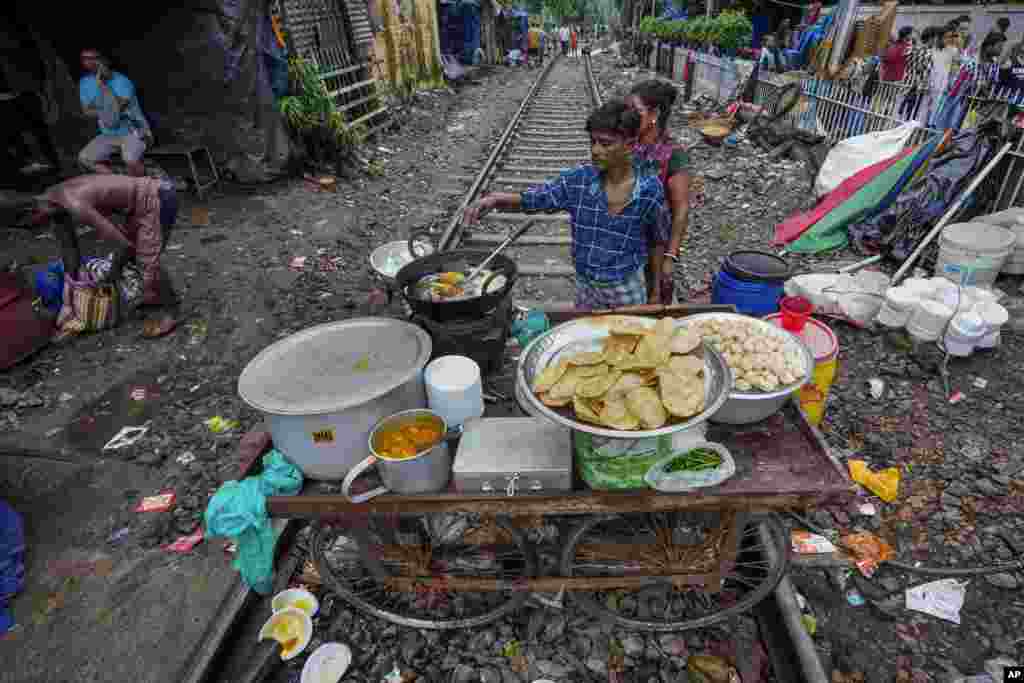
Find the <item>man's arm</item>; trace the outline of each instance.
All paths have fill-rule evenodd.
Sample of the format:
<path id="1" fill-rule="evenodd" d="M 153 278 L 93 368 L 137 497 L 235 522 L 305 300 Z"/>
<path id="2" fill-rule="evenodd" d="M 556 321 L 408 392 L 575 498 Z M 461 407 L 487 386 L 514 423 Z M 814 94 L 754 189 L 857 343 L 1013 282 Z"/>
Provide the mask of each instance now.
<path id="1" fill-rule="evenodd" d="M 68 202 L 65 207 L 70 214 L 80 222 L 93 226 L 101 238 L 114 242 L 123 249 L 130 251 L 134 250 L 134 245 L 116 225 L 90 204 L 80 201 Z"/>
<path id="2" fill-rule="evenodd" d="M 569 201 L 569 192 L 566 180 L 567 174 L 562 174 L 557 178 L 521 193 L 496 193 L 488 195 L 467 208 L 464 214 L 464 222 L 471 225 L 476 223 L 487 211 L 497 208 L 516 211 L 536 212 L 562 210 L 567 208 Z"/>

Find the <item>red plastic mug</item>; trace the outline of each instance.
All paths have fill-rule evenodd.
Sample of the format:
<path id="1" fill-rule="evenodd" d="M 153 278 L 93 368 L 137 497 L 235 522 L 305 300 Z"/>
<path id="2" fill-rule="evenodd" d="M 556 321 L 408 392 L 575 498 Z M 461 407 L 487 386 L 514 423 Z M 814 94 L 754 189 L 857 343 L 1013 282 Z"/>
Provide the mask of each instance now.
<path id="1" fill-rule="evenodd" d="M 783 298 L 780 302 L 780 307 L 782 315 L 781 323 L 785 330 L 795 333 L 800 333 L 804 328 L 813 311 L 813 306 L 807 299 L 797 296 L 789 296 Z"/>

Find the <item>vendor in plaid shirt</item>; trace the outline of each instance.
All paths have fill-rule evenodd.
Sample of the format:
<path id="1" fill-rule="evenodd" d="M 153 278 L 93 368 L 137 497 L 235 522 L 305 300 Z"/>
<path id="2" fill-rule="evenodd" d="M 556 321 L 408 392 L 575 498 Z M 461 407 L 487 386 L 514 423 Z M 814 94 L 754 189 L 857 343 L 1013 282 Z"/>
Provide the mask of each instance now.
<path id="1" fill-rule="evenodd" d="M 576 305 L 583 308 L 600 309 L 649 303 L 645 266 L 652 258 L 653 250 L 665 251 L 671 225 L 662 186 L 656 175 L 634 175 L 631 147 L 636 142 L 640 124 L 640 116 L 622 101 L 611 101 L 592 113 L 585 124 L 591 140 L 592 163 L 578 166 L 543 184 L 519 193 L 496 193 L 488 195 L 466 209 L 464 219 L 467 224 L 475 224 L 481 215 L 495 208 L 529 212 L 552 212 L 562 210 L 569 212 L 573 243 L 572 252 L 576 273 Z"/>

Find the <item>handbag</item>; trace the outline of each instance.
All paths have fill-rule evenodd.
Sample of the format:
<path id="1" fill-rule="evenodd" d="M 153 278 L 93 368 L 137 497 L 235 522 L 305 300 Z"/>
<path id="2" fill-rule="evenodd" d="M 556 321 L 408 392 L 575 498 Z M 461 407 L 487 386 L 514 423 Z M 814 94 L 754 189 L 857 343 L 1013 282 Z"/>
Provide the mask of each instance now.
<path id="1" fill-rule="evenodd" d="M 115 284 L 98 283 L 95 277 L 88 273 L 78 280 L 65 273 L 63 304 L 57 322 L 58 329 L 57 340 L 62 340 L 75 335 L 87 332 L 93 332 L 110 329 L 119 323 L 120 296 Z"/>

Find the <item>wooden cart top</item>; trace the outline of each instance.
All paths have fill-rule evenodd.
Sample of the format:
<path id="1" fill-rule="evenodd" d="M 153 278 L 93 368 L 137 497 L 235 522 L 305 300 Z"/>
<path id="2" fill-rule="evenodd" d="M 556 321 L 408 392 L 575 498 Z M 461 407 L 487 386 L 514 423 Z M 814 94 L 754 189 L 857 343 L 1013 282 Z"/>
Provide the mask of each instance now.
<path id="1" fill-rule="evenodd" d="M 340 519 L 369 514 L 407 514 L 474 513 L 492 515 L 530 516 L 562 514 L 613 514 L 691 509 L 739 509 L 760 511 L 799 507 L 846 499 L 854 493 L 853 485 L 842 467 L 830 453 L 820 433 L 808 423 L 794 401 L 790 401 L 777 415 L 756 424 L 741 426 L 709 424 L 707 440 L 721 443 L 729 449 L 736 463 L 737 474 L 719 486 L 702 489 L 700 493 L 667 494 L 649 490 L 615 492 L 591 490 L 578 480 L 572 491 L 553 493 L 519 493 L 511 497 L 501 494 L 459 493 L 451 486 L 446 493 L 411 495 L 386 494 L 361 504 L 353 504 L 341 495 L 304 495 L 268 497 L 267 510 L 271 517 Z"/>

